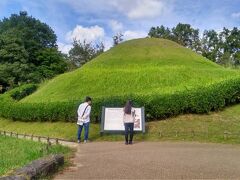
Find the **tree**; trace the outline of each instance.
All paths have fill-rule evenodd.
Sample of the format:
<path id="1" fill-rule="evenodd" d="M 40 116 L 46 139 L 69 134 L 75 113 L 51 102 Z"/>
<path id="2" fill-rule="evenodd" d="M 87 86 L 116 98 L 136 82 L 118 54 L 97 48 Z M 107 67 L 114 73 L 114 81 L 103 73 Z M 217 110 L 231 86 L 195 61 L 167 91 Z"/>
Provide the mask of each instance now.
<path id="1" fill-rule="evenodd" d="M 121 33 L 117 33 L 117 34 L 113 36 L 113 45 L 115 46 L 122 42 L 123 40 L 122 36 L 123 38 L 123 34 Z"/>
<path id="2" fill-rule="evenodd" d="M 39 66 L 36 67 L 36 71 L 41 74 L 40 75 L 40 76 L 45 78 L 48 79 L 53 77 L 58 74 L 64 73 L 66 71 L 67 67 L 63 57 L 61 53 L 56 50 L 58 49 L 54 48 L 47 48 L 40 50 L 37 54 L 37 56 L 36 61 L 38 62 Z"/>
<path id="3" fill-rule="evenodd" d="M 199 30 L 197 29 L 192 28 L 191 26 L 192 25 L 179 23 L 177 26 L 171 29 L 167 28 L 169 27 L 164 27 L 163 25 L 151 28 L 148 34 L 150 37 L 161 38 L 172 40 L 184 46 L 193 50 L 193 51 L 200 52 L 201 50 L 201 44 L 199 36 Z"/>
<path id="4" fill-rule="evenodd" d="M 219 59 L 218 63 L 227 67 L 231 66 L 233 64 L 231 60 L 231 53 L 229 52 L 225 52 Z"/>
<path id="5" fill-rule="evenodd" d="M 224 28 L 222 32 L 221 32 L 219 36 L 220 38 L 220 46 L 222 54 L 225 54 L 226 52 L 230 53 L 233 60 L 232 61 L 233 65 L 239 65 L 239 61 L 240 43 L 240 30 L 237 28 L 235 27 L 231 30 Z"/>
<path id="6" fill-rule="evenodd" d="M 240 66 L 240 51 L 238 51 L 234 56 L 234 65 L 236 66 Z"/>
<path id="7" fill-rule="evenodd" d="M 191 27 L 192 25 L 179 23 L 178 25 L 170 30 L 170 29 L 163 26 L 152 27 L 148 34 L 150 37 L 163 38 L 169 39 L 174 41 L 184 46 L 192 49 L 192 50 L 201 54 L 205 57 L 213 61 L 222 65 L 227 66 L 231 65 L 238 66 L 240 65 L 240 30 L 235 27 L 231 30 L 224 28 L 222 32 L 218 33 L 214 30 L 205 30 L 201 39 L 200 40 L 199 34 L 199 30 Z"/>
<path id="8" fill-rule="evenodd" d="M 215 62 L 217 62 L 217 60 L 219 57 L 220 48 L 219 45 L 220 41 L 217 32 L 214 30 L 205 30 L 203 34 L 202 42 L 202 55 L 207 58 Z"/>
<path id="9" fill-rule="evenodd" d="M 193 29 L 190 24 L 185 24 L 179 23 L 176 27 L 172 28 L 173 40 L 184 46 L 195 50 L 196 49 L 197 49 L 196 45 L 200 44 L 199 43 L 199 30 L 197 29 Z"/>
<path id="10" fill-rule="evenodd" d="M 192 43 L 190 47 L 192 50 L 196 52 L 201 54 L 202 53 L 201 50 L 202 50 L 201 47 L 201 41 L 199 35 L 199 30 L 198 29 L 194 29 L 193 31 L 192 38 Z"/>
<path id="11" fill-rule="evenodd" d="M 50 78 L 54 75 L 61 73 L 67 68 L 61 65 L 64 64 L 64 58 L 62 58 L 58 51 L 56 42 L 57 38 L 54 32 L 47 24 L 43 23 L 36 19 L 30 16 L 28 16 L 27 12 L 23 11 L 18 14 L 13 14 L 8 18 L 4 18 L 0 23 L 0 74 L 3 75 L 0 79 L 0 85 L 11 86 L 23 83 L 29 82 L 33 82 L 37 83 L 46 78 Z M 43 65 L 47 61 L 43 58 L 41 58 L 43 54 L 42 53 L 49 55 L 43 57 L 51 60 L 48 64 L 49 67 Z M 61 64 L 57 67 L 53 68 L 56 64 L 56 63 Z M 43 72 L 43 66 L 45 69 Z M 59 67 L 62 68 L 60 71 Z"/>
<path id="12" fill-rule="evenodd" d="M 69 57 L 70 61 L 78 67 L 82 66 L 83 65 L 97 56 L 104 52 L 104 47 L 103 43 L 100 43 L 94 44 L 90 42 L 86 42 L 86 40 L 83 41 L 83 42 L 75 40 L 74 39 L 72 46 L 73 44 L 73 48 L 69 51 Z"/>
<path id="13" fill-rule="evenodd" d="M 224 27 L 222 32 L 220 32 L 219 37 L 219 45 L 221 49 L 223 54 L 226 52 L 232 53 L 231 46 L 231 40 L 230 36 L 231 34 L 231 30 L 228 29 Z"/>
<path id="14" fill-rule="evenodd" d="M 157 28 L 153 27 L 151 28 L 148 34 L 150 37 L 160 38 L 171 39 L 172 39 L 172 34 L 169 28 L 165 28 L 162 24 L 159 28 L 159 26 L 155 27 Z"/>
<path id="15" fill-rule="evenodd" d="M 8 85 L 14 86 L 12 85 L 17 84 L 21 81 L 26 81 L 28 77 L 28 73 L 30 70 L 30 68 L 27 63 L 28 56 L 28 52 L 25 50 L 23 41 L 16 37 L 3 35 L 1 36 L 0 37 L 0 75 L 1 73 L 0 84 L 3 85 Z"/>

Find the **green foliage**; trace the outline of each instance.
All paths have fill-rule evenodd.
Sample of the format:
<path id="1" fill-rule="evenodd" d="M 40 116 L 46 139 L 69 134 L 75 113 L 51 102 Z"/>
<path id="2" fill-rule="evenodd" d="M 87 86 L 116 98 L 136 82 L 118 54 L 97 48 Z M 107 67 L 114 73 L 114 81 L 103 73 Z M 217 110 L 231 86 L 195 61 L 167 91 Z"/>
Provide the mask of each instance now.
<path id="1" fill-rule="evenodd" d="M 84 42 L 79 41 L 75 40 L 74 40 L 72 45 L 73 45 L 72 49 L 69 52 L 69 58 L 70 62 L 71 62 L 77 67 L 79 67 L 83 65 L 94 58 L 104 52 L 104 47 L 103 43 L 95 44 L 95 45 L 91 43 L 87 42 L 84 39 Z"/>
<path id="2" fill-rule="evenodd" d="M 16 88 L 11 91 L 10 94 L 13 99 L 18 101 L 31 94 L 37 90 L 37 85 L 33 84 L 27 84 L 20 87 L 21 88 Z"/>
<path id="3" fill-rule="evenodd" d="M 179 44 L 192 49 L 196 51 L 200 48 L 198 47 L 199 43 L 199 30 L 197 29 L 192 28 L 191 25 L 187 24 L 185 24 L 179 23 L 177 26 L 172 29 L 172 34 L 173 38 L 172 39 L 177 42 L 179 43 Z"/>
<path id="4" fill-rule="evenodd" d="M 11 86 L 15 84 L 20 81 L 27 81 L 28 77 L 28 72 L 30 68 L 27 63 L 28 54 L 25 48 L 24 47 L 23 41 L 19 38 L 17 37 L 13 37 L 17 35 L 15 35 L 10 33 L 0 34 L 0 84 L 4 84 L 3 85 L 7 84 Z"/>
<path id="5" fill-rule="evenodd" d="M 159 26 L 155 27 L 152 27 L 149 32 L 148 34 L 150 37 L 161 38 L 167 39 L 171 39 L 173 38 L 172 35 L 171 30 L 167 27 L 165 28 L 162 24 L 159 28 Z"/>
<path id="6" fill-rule="evenodd" d="M 117 33 L 117 34 L 113 36 L 113 46 L 115 46 L 122 42 L 123 40 L 123 34 L 121 33 Z"/>
<path id="7" fill-rule="evenodd" d="M 202 55 L 207 58 L 211 60 L 216 61 L 219 54 L 219 40 L 217 32 L 214 30 L 208 30 L 210 31 L 205 30 L 203 34 L 202 43 L 201 41 L 202 45 Z"/>
<path id="8" fill-rule="evenodd" d="M 199 30 L 192 28 L 190 24 L 184 24 L 180 23 L 176 26 L 171 29 L 163 26 L 152 27 L 149 31 L 149 37 L 162 38 L 172 40 L 182 45 L 191 49 L 196 52 L 201 53 L 205 57 L 217 63 L 221 64 L 225 66 L 240 66 L 239 60 L 240 44 L 240 30 L 235 27 L 231 30 L 227 29 L 228 28 L 223 28 L 222 32 L 218 33 L 214 30 L 205 30 L 201 39 L 200 40 L 199 34 Z"/>
<path id="9" fill-rule="evenodd" d="M 66 63 L 62 55 L 58 52 L 56 42 L 57 38 L 53 31 L 47 24 L 43 23 L 36 19 L 30 16 L 28 16 L 26 12 L 20 12 L 20 14 L 13 14 L 8 18 L 4 18 L 0 23 L 0 85 L 12 87 L 19 84 L 32 82 L 37 83 L 47 78 L 51 78 L 57 74 L 63 73 L 66 69 Z"/>
<path id="10" fill-rule="evenodd" d="M 218 63 L 227 67 L 231 66 L 232 62 L 231 64 L 231 54 L 229 52 L 225 52 L 221 57 L 222 58 L 220 58 Z"/>
<path id="11" fill-rule="evenodd" d="M 63 153 L 65 154 L 70 152 L 69 148 L 57 145 L 58 146 L 50 146 L 48 152 L 46 149 L 45 144 L 40 143 L 31 141 L 7 137 L 0 135 L 0 145 L 1 143 L 0 150 L 0 155 L 1 159 L 0 162 L 0 176 L 3 175 L 9 171 L 20 167 L 25 165 L 30 162 L 44 156 L 51 154 Z"/>
<path id="12" fill-rule="evenodd" d="M 36 62 L 38 65 L 36 69 L 40 76 L 40 78 L 43 78 L 48 79 L 53 77 L 57 75 L 58 74 L 64 73 L 67 69 L 65 60 L 64 59 L 60 53 L 54 48 L 46 48 L 37 52 Z"/>
<path id="13" fill-rule="evenodd" d="M 200 49 L 200 45 L 199 30 L 197 29 L 192 28 L 190 24 L 186 24 L 179 23 L 177 26 L 170 29 L 168 27 L 164 27 L 163 25 L 151 28 L 148 34 L 150 37 L 161 38 L 172 40 L 178 43 L 183 46 L 190 48 L 195 51 L 198 52 Z"/>
<path id="14" fill-rule="evenodd" d="M 129 95 L 128 98 L 130 98 L 134 101 L 134 105 L 138 107 L 145 106 L 147 119 L 163 119 L 185 113 L 206 113 L 221 109 L 228 105 L 238 103 L 240 100 L 240 79 L 233 79 L 205 87 L 192 90 L 186 90 L 181 92 L 177 92 L 173 94 L 158 95 L 154 94 L 147 96 Z M 4 101 L 4 103 L 0 103 L 0 116 L 16 120 L 31 121 L 76 121 L 76 112 L 80 101 L 58 102 L 20 103 L 11 103 L 8 101 Z M 96 116 L 100 116 L 102 106 L 115 107 L 123 106 L 126 99 L 124 96 L 108 97 L 94 99 L 92 119 Z"/>

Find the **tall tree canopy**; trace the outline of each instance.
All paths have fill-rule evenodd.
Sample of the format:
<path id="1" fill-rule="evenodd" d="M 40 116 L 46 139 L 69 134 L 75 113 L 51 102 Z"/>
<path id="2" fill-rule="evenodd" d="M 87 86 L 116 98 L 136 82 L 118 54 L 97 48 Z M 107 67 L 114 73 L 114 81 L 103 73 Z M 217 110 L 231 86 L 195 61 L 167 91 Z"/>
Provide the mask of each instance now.
<path id="1" fill-rule="evenodd" d="M 54 32 L 47 24 L 43 23 L 36 19 L 30 16 L 28 16 L 27 12 L 21 12 L 18 14 L 13 14 L 8 18 L 4 18 L 0 23 L 0 85 L 9 86 L 14 86 L 14 85 L 26 82 L 39 82 L 44 79 L 53 77 L 54 76 L 65 71 L 66 67 L 65 61 L 61 54 L 57 49 L 57 43 L 56 45 L 57 38 Z"/>
<path id="2" fill-rule="evenodd" d="M 199 39 L 195 38 L 199 36 L 199 30 L 197 29 L 192 28 L 191 25 L 187 24 L 185 24 L 179 23 L 177 26 L 172 29 L 173 38 L 171 38 L 180 44 L 186 47 L 191 48 L 193 49 L 194 45 L 194 43 L 198 43 L 197 42 L 193 42 Z"/>
<path id="3" fill-rule="evenodd" d="M 72 64 L 77 67 L 79 67 L 83 65 L 94 58 L 100 54 L 104 52 L 104 48 L 105 48 L 102 42 L 94 44 L 90 42 L 86 42 L 85 39 L 83 42 L 76 40 L 74 40 L 72 46 L 73 44 L 73 46 L 69 52 L 69 59 Z"/>
<path id="4" fill-rule="evenodd" d="M 169 39 L 174 41 L 201 54 L 205 57 L 217 63 L 228 66 L 230 65 L 236 66 L 240 66 L 240 29 L 236 28 L 236 27 L 231 30 L 224 28 L 222 32 L 218 33 L 214 30 L 205 30 L 201 39 L 199 36 L 199 30 L 192 28 L 190 24 L 184 24 L 180 23 L 176 26 L 171 29 L 163 26 L 152 27 L 149 31 L 149 36 L 152 37 Z"/>
<path id="5" fill-rule="evenodd" d="M 219 56 L 220 47 L 219 46 L 219 40 L 217 32 L 214 30 L 205 30 L 203 34 L 202 41 L 202 55 L 207 58 L 215 62 L 217 62 L 217 60 Z"/>
<path id="6" fill-rule="evenodd" d="M 154 27 L 153 26 L 150 30 L 148 35 L 151 37 L 162 38 L 167 39 L 171 39 L 173 38 L 171 30 L 169 28 L 165 27 L 162 25 L 159 27 L 160 26 Z"/>

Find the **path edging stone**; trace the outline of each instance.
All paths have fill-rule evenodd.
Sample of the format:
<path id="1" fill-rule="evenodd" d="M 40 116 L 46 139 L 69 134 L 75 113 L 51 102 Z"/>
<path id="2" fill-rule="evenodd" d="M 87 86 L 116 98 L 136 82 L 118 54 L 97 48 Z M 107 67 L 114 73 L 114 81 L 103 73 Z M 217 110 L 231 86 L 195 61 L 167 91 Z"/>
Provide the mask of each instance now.
<path id="1" fill-rule="evenodd" d="M 60 154 L 56 154 L 58 155 L 53 155 L 49 156 L 36 160 L 32 161 L 31 163 L 23 167 L 16 170 L 8 176 L 0 178 L 0 180 L 26 180 L 37 179 L 51 175 L 58 170 L 58 168 L 64 164 L 64 156 Z"/>

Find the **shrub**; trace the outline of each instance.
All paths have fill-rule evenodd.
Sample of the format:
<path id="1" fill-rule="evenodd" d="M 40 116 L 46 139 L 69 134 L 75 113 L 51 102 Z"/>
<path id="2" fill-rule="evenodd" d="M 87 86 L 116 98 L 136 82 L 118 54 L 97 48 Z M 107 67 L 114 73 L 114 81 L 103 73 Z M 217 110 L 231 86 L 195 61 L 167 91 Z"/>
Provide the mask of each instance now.
<path id="1" fill-rule="evenodd" d="M 25 85 L 24 85 L 18 88 L 12 90 L 10 94 L 11 96 L 14 100 L 18 100 L 18 101 L 31 94 L 37 90 L 37 85 L 33 84 L 27 84 Z"/>
<path id="2" fill-rule="evenodd" d="M 113 107 L 119 107 L 124 105 L 125 101 L 129 98 L 133 100 L 136 107 L 145 106 L 146 114 L 148 120 L 155 119 L 162 119 L 184 113 L 207 113 L 211 111 L 219 110 L 230 104 L 238 103 L 240 100 L 240 79 L 231 79 L 233 80 L 223 81 L 219 83 L 196 89 L 177 92 L 173 94 L 151 95 L 143 96 L 145 95 L 130 95 L 127 97 L 115 96 L 100 98 L 93 98 L 92 117 L 100 116 L 102 106 Z M 13 120 L 32 121 L 76 121 L 77 114 L 76 112 L 80 101 L 57 102 L 39 103 L 26 103 L 14 101 L 8 94 L 0 96 L 0 116 L 13 119 Z M 20 87 L 21 91 L 17 89 L 8 93 L 12 94 L 17 94 L 14 92 L 20 92 L 24 94 L 28 92 L 29 86 Z M 19 95 L 18 97 L 23 97 Z"/>

